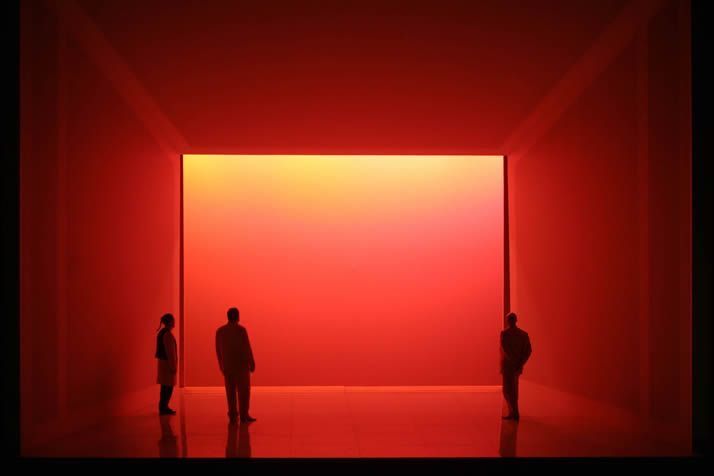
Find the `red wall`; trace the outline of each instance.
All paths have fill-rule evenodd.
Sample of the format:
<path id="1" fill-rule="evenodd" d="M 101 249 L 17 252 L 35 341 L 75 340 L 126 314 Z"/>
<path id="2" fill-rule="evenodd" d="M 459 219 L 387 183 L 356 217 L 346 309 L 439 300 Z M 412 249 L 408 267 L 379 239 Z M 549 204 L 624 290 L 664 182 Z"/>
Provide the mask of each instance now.
<path id="1" fill-rule="evenodd" d="M 498 381 L 498 340 L 503 314 L 503 160 L 501 156 L 399 157 L 340 156 L 184 156 L 184 203 L 186 386 L 221 385 L 214 345 L 216 328 L 226 323 L 226 309 L 237 306 L 250 335 L 258 369 L 252 383 L 259 385 L 495 385 Z"/>
<path id="2" fill-rule="evenodd" d="M 529 332 L 533 342 L 534 354 L 525 375 L 540 382 L 633 408 L 637 407 L 639 386 L 638 263 L 638 188 L 636 142 L 637 135 L 635 58 L 631 46 L 616 61 L 571 107 L 548 134 L 524 156 L 512 158 L 509 164 L 509 178 L 512 261 L 512 307 L 520 316 L 520 325 Z"/>
<path id="3" fill-rule="evenodd" d="M 178 156 L 168 157 L 70 35 L 60 34 L 55 14 L 41 2 L 23 2 L 22 16 L 21 181 L 21 335 L 22 434 L 24 445 L 55 428 L 50 423 L 132 392 L 152 386 L 155 380 L 154 335 L 163 312 L 178 312 Z"/>
<path id="4" fill-rule="evenodd" d="M 28 0 L 21 5 L 21 381 L 23 436 L 67 412 L 153 383 L 153 327 L 163 311 L 178 311 L 178 158 L 181 153 L 508 154 L 516 151 L 503 144 L 621 11 L 628 1 L 576 2 L 565 0 L 542 2 L 310 2 L 171 2 L 136 0 L 117 2 Z M 513 307 L 533 337 L 534 355 L 525 375 L 540 382 L 678 422 L 689 413 L 689 184 L 687 48 L 678 2 L 671 2 L 647 24 L 645 48 L 631 44 L 524 157 L 509 157 Z M 69 15 L 61 33 L 50 4 L 62 10 L 78 4 L 80 15 Z M 60 55 L 60 39 L 71 41 Z M 639 87 L 645 70 L 647 89 Z"/>
<path id="5" fill-rule="evenodd" d="M 534 353 L 523 377 L 534 381 L 617 405 L 663 422 L 676 424 L 687 439 L 690 414 L 691 315 L 690 302 L 691 202 L 689 132 L 688 38 L 689 31 L 686 3 L 668 2 L 646 27 L 529 151 L 509 161 L 509 211 L 511 219 L 512 306 L 533 341 Z"/>
<path id="6" fill-rule="evenodd" d="M 26 2 L 21 10 L 22 25 L 33 24 L 33 29 L 21 28 L 20 80 L 21 84 L 20 238 L 21 380 L 21 419 L 23 444 L 30 426 L 50 419 L 59 414 L 58 387 L 58 336 L 57 235 L 56 197 L 58 192 L 57 179 L 57 110 L 53 107 L 57 100 L 57 80 L 58 60 L 52 46 L 57 40 L 57 23 L 48 10 Z"/>
<path id="7" fill-rule="evenodd" d="M 68 222 L 66 242 L 67 284 L 68 351 L 69 389 L 88 388 L 92 391 L 70 393 L 70 407 L 84 405 L 96 398 L 103 398 L 155 383 L 154 362 L 146 358 L 153 355 L 156 329 L 161 315 L 166 312 L 178 314 L 176 290 L 177 284 L 178 158 L 166 155 L 98 71 L 92 69 L 79 48 L 70 40 L 65 64 L 67 73 L 66 142 L 66 197 Z"/>

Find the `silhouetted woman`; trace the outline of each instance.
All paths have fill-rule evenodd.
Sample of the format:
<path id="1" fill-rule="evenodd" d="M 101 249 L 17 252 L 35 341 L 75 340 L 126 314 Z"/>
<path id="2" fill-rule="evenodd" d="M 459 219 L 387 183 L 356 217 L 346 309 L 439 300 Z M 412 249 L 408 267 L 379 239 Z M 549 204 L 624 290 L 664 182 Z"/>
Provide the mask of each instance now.
<path id="1" fill-rule="evenodd" d="M 168 313 L 161 317 L 159 330 L 157 336 L 157 343 L 155 356 L 158 360 L 157 383 L 161 385 L 159 405 L 159 413 L 162 415 L 172 415 L 176 413 L 174 410 L 170 409 L 168 405 L 175 385 L 176 385 L 177 366 L 178 361 L 176 341 L 171 331 L 175 325 L 175 321 L 172 314 Z"/>

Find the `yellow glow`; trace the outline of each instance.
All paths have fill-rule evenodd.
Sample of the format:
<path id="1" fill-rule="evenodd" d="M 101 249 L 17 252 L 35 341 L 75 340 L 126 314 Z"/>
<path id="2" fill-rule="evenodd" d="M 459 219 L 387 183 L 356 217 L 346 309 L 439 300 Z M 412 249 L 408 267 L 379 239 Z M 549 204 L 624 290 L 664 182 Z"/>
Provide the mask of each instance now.
<path id="1" fill-rule="evenodd" d="M 360 211 L 380 207 L 384 213 L 409 213 L 409 209 L 430 202 L 435 208 L 444 200 L 473 194 L 475 188 L 486 194 L 492 194 L 493 180 L 478 180 L 480 174 L 487 174 L 491 179 L 494 168 L 502 168 L 503 156 L 497 155 L 234 155 L 184 154 L 184 174 L 187 192 L 194 190 L 233 190 L 242 197 L 264 197 L 269 195 L 275 207 L 304 217 L 319 215 L 322 219 L 350 214 L 352 219 L 359 218 Z"/>

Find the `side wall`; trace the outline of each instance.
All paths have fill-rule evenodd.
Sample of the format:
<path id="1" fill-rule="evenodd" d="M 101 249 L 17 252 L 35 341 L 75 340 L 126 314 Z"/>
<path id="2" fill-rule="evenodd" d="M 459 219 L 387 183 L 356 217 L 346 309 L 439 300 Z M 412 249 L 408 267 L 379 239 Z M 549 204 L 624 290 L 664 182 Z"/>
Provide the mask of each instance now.
<path id="1" fill-rule="evenodd" d="M 62 24 L 44 2 L 31 1 L 22 3 L 21 72 L 21 393 L 23 449 L 41 436 L 78 424 L 90 408 L 113 411 L 122 397 L 151 387 L 154 382 L 154 334 L 162 312 L 178 313 L 178 154 L 173 158 L 162 149 L 79 46 L 62 29 Z"/>
<path id="2" fill-rule="evenodd" d="M 689 23 L 688 2 L 667 2 L 599 77 L 573 102 L 548 132 L 520 157 L 509 157 L 509 201 L 511 249 L 512 309 L 519 314 L 522 327 L 530 333 L 535 351 L 523 378 L 615 405 L 682 431 L 681 438 L 688 438 L 691 410 L 691 184 L 689 54 Z"/>

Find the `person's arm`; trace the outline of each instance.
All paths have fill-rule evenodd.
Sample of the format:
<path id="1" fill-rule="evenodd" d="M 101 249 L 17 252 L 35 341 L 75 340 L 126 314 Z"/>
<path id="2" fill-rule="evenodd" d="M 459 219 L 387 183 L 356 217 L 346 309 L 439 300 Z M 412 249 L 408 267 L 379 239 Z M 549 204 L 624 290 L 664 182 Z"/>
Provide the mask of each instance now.
<path id="1" fill-rule="evenodd" d="M 222 340 L 220 337 L 220 330 L 216 332 L 216 337 L 215 341 L 216 353 L 219 366 L 220 369 L 222 373 L 224 372 L 223 361 L 223 357 Z"/>
<path id="2" fill-rule="evenodd" d="M 247 330 L 245 332 L 245 336 L 248 353 L 250 366 L 250 371 L 251 373 L 255 371 L 255 363 L 253 354 L 248 335 Z"/>
<path id="3" fill-rule="evenodd" d="M 528 335 L 526 333 L 525 338 L 523 359 L 522 361 L 521 368 L 526 363 L 531 355 L 532 351 L 531 343 Z"/>
<path id="4" fill-rule="evenodd" d="M 172 334 L 166 332 L 163 336 L 163 341 L 164 347 L 167 352 L 167 357 L 168 363 L 173 372 L 177 372 L 177 368 L 178 358 L 177 354 L 176 341 Z"/>

